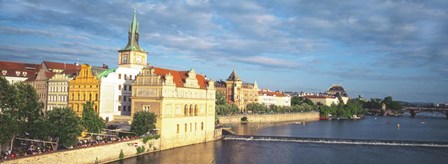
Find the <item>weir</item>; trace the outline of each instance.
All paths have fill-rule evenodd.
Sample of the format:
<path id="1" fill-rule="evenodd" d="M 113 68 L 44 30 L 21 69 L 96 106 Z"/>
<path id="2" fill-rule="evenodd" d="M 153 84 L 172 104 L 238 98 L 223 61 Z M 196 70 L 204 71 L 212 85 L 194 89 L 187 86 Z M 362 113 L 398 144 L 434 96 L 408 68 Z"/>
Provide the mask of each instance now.
<path id="1" fill-rule="evenodd" d="M 391 140 L 381 140 L 359 139 L 353 139 L 331 138 L 321 138 L 299 137 L 275 136 L 261 136 L 239 135 L 224 135 L 223 140 L 249 141 L 273 142 L 288 142 L 305 143 L 328 144 L 339 144 L 362 145 L 366 145 L 389 146 L 400 146 L 423 147 L 441 147 L 448 148 L 448 142 L 439 142 L 417 141 L 407 141 Z"/>

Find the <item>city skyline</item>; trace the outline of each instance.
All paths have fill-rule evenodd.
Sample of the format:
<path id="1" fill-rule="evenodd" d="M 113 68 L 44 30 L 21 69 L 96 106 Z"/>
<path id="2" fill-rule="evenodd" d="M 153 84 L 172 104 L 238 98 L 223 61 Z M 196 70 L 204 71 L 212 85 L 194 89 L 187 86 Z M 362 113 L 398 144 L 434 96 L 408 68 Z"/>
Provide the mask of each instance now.
<path id="1" fill-rule="evenodd" d="M 188 70 L 192 68 L 214 80 L 225 79 L 234 68 L 243 80 L 249 82 L 257 81 L 260 87 L 274 90 L 291 91 L 323 92 L 333 84 L 342 84 L 350 96 L 355 97 L 360 94 L 366 97 L 379 97 L 392 96 L 396 99 L 405 101 L 442 102 L 447 101 L 448 81 L 448 52 L 446 35 L 448 26 L 447 2 L 428 1 L 424 3 L 379 1 L 357 2 L 332 2 L 318 3 L 289 1 L 279 2 L 252 1 L 248 2 L 170 1 L 140 1 L 136 2 L 126 1 L 63 2 L 53 1 L 26 2 L 22 1 L 6 2 L 2 1 L 0 5 L 0 37 L 5 38 L 0 41 L 0 60 L 39 63 L 44 60 L 71 63 L 78 62 L 100 66 L 104 63 L 112 67 L 117 67 L 117 50 L 126 46 L 129 22 L 135 7 L 140 25 L 140 46 L 148 52 L 148 64 L 174 69 Z"/>

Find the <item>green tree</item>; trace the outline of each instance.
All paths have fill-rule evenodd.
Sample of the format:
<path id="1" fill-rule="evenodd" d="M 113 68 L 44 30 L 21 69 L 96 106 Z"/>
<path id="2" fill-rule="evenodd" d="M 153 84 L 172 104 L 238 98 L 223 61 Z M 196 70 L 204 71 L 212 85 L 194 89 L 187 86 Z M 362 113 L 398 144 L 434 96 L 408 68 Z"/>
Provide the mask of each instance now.
<path id="1" fill-rule="evenodd" d="M 216 92 L 216 105 L 223 105 L 227 104 L 226 98 L 225 95 L 219 92 Z"/>
<path id="2" fill-rule="evenodd" d="M 21 125 L 19 121 L 12 115 L 8 114 L 0 113 L 0 144 L 11 140 L 13 136 L 14 136 L 19 133 L 20 133 Z"/>
<path id="3" fill-rule="evenodd" d="M 302 97 L 297 96 L 293 96 L 291 99 L 291 104 L 292 106 L 297 105 L 306 104 L 310 105 L 314 105 L 314 104 L 310 99 Z"/>
<path id="4" fill-rule="evenodd" d="M 81 119 L 76 115 L 74 111 L 69 108 L 55 108 L 47 113 L 47 115 L 49 123 L 50 135 L 54 138 L 59 138 L 59 143 L 65 147 L 69 147 L 73 145 L 77 142 L 77 138 L 81 133 L 84 130 L 81 124 Z"/>
<path id="5" fill-rule="evenodd" d="M 84 104 L 83 105 L 82 124 L 87 130 L 88 132 L 93 133 L 100 133 L 106 126 L 106 124 L 104 120 L 94 111 L 93 107 L 93 103 L 89 101 L 88 101 Z"/>
<path id="6" fill-rule="evenodd" d="M 141 111 L 134 114 L 132 123 L 131 124 L 131 131 L 140 136 L 146 133 L 155 128 L 156 119 L 156 115 L 153 113 L 145 111 Z"/>

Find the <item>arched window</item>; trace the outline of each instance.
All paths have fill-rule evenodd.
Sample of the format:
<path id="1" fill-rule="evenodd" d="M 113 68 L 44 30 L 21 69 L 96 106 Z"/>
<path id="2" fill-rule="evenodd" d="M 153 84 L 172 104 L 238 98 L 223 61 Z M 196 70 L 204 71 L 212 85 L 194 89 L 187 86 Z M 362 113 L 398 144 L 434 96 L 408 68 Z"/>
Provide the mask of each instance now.
<path id="1" fill-rule="evenodd" d="M 188 108 L 187 110 L 187 105 L 185 105 L 184 110 L 184 116 L 187 116 L 188 111 L 187 113 Z"/>
<path id="2" fill-rule="evenodd" d="M 177 124 L 177 133 L 179 133 L 179 124 Z"/>
<path id="3" fill-rule="evenodd" d="M 201 124 L 201 130 L 203 130 L 204 126 L 202 121 Z"/>
<path id="4" fill-rule="evenodd" d="M 78 92 L 77 99 L 77 100 L 81 100 L 80 95 Z"/>
<path id="5" fill-rule="evenodd" d="M 198 105 L 195 105 L 194 114 L 196 117 L 198 114 Z"/>
<path id="6" fill-rule="evenodd" d="M 93 100 L 92 99 L 92 95 L 93 94 L 89 93 L 89 101 Z"/>
<path id="7" fill-rule="evenodd" d="M 83 101 L 86 100 L 86 94 L 84 92 L 82 99 Z"/>
<path id="8" fill-rule="evenodd" d="M 190 123 L 190 133 L 192 130 L 192 123 Z"/>
<path id="9" fill-rule="evenodd" d="M 190 105 L 189 111 L 189 115 L 192 116 L 193 112 L 193 105 Z"/>
<path id="10" fill-rule="evenodd" d="M 98 101 L 98 93 L 96 93 L 95 97 L 95 101 Z"/>
<path id="11" fill-rule="evenodd" d="M 188 129 L 187 124 L 187 123 L 185 123 L 185 132 L 187 132 L 187 127 Z"/>

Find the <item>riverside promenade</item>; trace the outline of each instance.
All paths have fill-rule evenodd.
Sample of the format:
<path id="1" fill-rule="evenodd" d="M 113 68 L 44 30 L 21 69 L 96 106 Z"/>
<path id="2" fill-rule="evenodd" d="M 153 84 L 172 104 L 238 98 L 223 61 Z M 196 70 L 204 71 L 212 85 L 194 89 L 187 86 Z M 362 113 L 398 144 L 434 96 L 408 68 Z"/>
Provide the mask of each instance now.
<path id="1" fill-rule="evenodd" d="M 220 124 L 224 124 L 239 123 L 241 122 L 241 118 L 245 116 L 248 118 L 248 122 L 282 122 L 295 121 L 304 122 L 311 121 L 315 121 L 319 120 L 319 112 L 311 111 L 313 112 L 286 113 L 284 114 L 252 114 L 242 115 L 222 116 L 217 116 L 218 119 Z"/>

